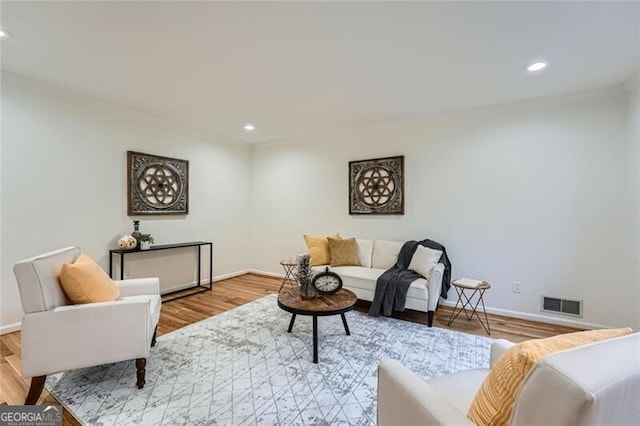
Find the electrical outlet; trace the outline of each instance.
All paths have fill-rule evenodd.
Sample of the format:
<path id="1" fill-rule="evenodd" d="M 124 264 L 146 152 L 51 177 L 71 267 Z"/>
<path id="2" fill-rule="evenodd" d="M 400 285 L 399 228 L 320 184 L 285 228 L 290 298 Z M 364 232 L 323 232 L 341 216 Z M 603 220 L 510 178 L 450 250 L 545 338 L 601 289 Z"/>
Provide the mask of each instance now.
<path id="1" fill-rule="evenodd" d="M 516 293 L 521 293 L 521 283 L 517 281 L 514 281 L 513 284 L 513 292 Z"/>
<path id="2" fill-rule="evenodd" d="M 125 270 L 125 278 L 130 278 L 131 275 L 130 270 L 126 269 L 128 270 Z"/>

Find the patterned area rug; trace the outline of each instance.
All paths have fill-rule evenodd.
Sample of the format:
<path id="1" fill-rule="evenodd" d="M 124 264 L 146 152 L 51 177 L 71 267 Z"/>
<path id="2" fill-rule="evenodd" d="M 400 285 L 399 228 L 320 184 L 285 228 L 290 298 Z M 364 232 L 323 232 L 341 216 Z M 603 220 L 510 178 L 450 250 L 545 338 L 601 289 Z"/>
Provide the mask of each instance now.
<path id="1" fill-rule="evenodd" d="M 135 368 L 133 360 L 63 373 L 49 378 L 46 387 L 85 425 L 210 425 L 334 425 L 341 424 L 374 425 L 376 418 L 377 364 L 384 357 L 396 358 L 424 379 L 461 370 L 487 366 L 491 339 L 389 318 L 375 318 L 353 311 L 346 314 L 352 335 L 346 337 L 340 316 L 319 317 L 319 364 L 312 364 L 312 326 L 310 317 L 298 316 L 291 335 L 286 332 L 291 316 L 277 307 L 276 295 L 271 295 L 160 337 L 147 363 L 146 386 L 140 391 L 135 386 Z"/>

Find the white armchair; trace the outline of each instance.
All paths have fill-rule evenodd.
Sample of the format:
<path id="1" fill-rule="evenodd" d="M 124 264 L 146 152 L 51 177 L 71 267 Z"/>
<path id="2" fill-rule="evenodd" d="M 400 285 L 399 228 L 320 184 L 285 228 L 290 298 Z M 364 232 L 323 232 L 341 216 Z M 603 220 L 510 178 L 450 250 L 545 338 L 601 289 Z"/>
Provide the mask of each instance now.
<path id="1" fill-rule="evenodd" d="M 14 267 L 24 313 L 22 324 L 22 375 L 26 378 L 32 378 L 25 405 L 35 404 L 40 397 L 47 375 L 80 368 L 127 360 L 136 360 L 137 377 L 136 384 L 138 388 L 144 387 L 146 360 L 149 356 L 151 346 L 155 345 L 156 329 L 160 314 L 161 304 L 158 278 L 149 278 L 115 281 L 120 290 L 120 298 L 115 301 L 74 305 L 70 303 L 59 282 L 58 278 L 62 264 L 74 262 L 82 251 L 76 247 L 68 247 L 18 262 Z"/>
<path id="2" fill-rule="evenodd" d="M 640 332 L 626 336 L 607 340 L 549 354 L 536 363 L 525 379 L 516 398 L 509 425 L 564 425 L 637 424 L 640 414 Z M 383 360 L 378 367 L 378 425 L 474 425 L 466 415 L 477 391 L 490 369 L 472 369 L 423 381 L 396 360 Z M 497 340 L 491 347 L 491 366 L 513 344 L 505 340 Z"/>

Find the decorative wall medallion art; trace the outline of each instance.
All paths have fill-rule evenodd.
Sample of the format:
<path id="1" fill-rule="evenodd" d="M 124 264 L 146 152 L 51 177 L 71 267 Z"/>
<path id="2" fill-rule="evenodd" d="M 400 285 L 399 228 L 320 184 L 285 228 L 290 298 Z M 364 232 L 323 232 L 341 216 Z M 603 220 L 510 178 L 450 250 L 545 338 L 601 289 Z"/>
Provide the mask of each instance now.
<path id="1" fill-rule="evenodd" d="M 349 162 L 349 214 L 404 214 L 404 156 L 392 157 Z"/>
<path id="2" fill-rule="evenodd" d="M 128 191 L 128 215 L 188 215 L 188 161 L 138 152 L 128 151 L 127 183 Z"/>

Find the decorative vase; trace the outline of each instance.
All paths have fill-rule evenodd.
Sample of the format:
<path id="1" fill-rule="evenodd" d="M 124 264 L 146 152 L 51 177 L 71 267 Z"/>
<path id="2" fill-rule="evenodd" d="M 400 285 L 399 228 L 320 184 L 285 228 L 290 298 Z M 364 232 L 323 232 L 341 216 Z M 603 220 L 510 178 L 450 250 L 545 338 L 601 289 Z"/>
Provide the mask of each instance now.
<path id="1" fill-rule="evenodd" d="M 312 284 L 313 273 L 310 266 L 310 260 L 308 254 L 302 254 L 297 257 L 297 271 L 296 278 L 299 284 L 299 294 L 302 299 L 312 299 L 318 296 L 318 294 Z"/>
<path id="2" fill-rule="evenodd" d="M 124 235 L 123 237 L 118 240 L 118 247 L 123 250 L 130 250 L 134 249 L 137 245 L 137 240 L 131 236 L 129 235 Z"/>
<path id="3" fill-rule="evenodd" d="M 140 221 L 138 220 L 134 220 L 133 223 L 134 227 L 134 231 L 132 232 L 131 236 L 136 239 L 138 249 L 139 248 L 141 248 L 141 243 L 139 239 L 142 234 L 139 229 L 139 225 Z"/>
<path id="4" fill-rule="evenodd" d="M 151 245 L 151 242 L 149 241 L 140 241 L 140 249 L 142 250 L 146 250 L 150 249 Z"/>

